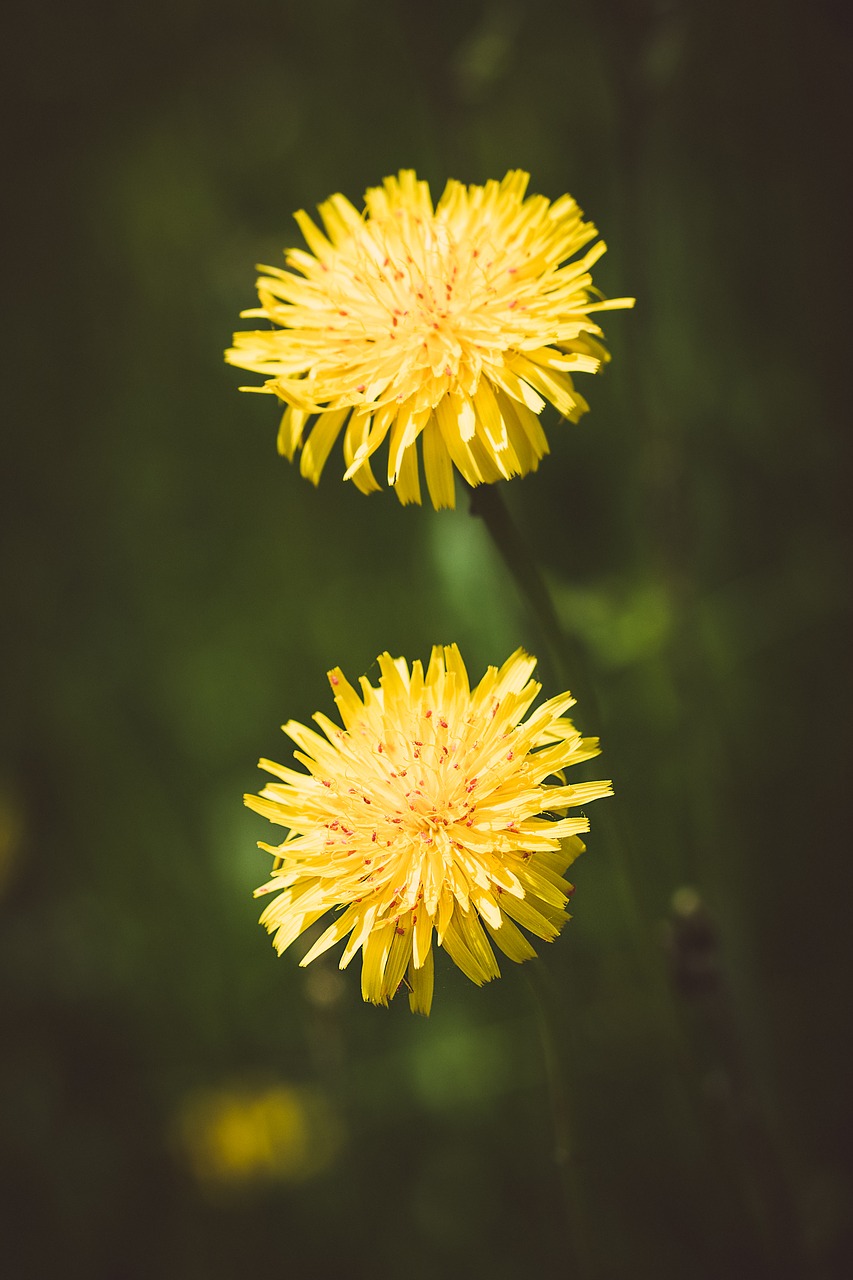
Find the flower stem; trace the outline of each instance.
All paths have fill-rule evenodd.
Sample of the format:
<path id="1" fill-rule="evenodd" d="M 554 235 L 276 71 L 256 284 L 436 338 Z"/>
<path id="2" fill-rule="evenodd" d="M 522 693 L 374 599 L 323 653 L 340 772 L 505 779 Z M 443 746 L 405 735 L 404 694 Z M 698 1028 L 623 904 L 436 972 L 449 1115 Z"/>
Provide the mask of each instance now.
<path id="1" fill-rule="evenodd" d="M 483 520 L 496 547 L 521 593 L 531 607 L 542 628 L 545 638 L 561 668 L 563 664 L 566 639 L 548 589 L 505 504 L 497 484 L 482 484 L 470 491 L 470 513 Z"/>
<path id="2" fill-rule="evenodd" d="M 580 646 L 570 638 L 559 619 L 551 594 L 531 552 L 507 507 L 497 484 L 483 484 L 470 491 L 470 514 L 483 520 L 495 546 L 523 598 L 529 606 L 547 644 L 555 671 L 564 687 L 580 693 L 580 699 L 592 718 L 600 718 L 601 710 L 585 656 Z"/>
<path id="3" fill-rule="evenodd" d="M 553 1129 L 553 1157 L 561 1187 L 565 1224 L 567 1254 L 573 1263 L 569 1273 L 577 1280 L 590 1280 L 594 1273 L 590 1249 L 582 1211 L 582 1185 L 572 1141 L 569 1094 L 564 1066 L 567 1026 L 551 977 L 540 959 L 525 963 L 522 969 L 534 1000 L 550 1101 Z M 495 546 L 515 583 L 538 623 L 564 687 L 568 687 L 585 665 L 563 629 L 550 593 L 531 552 L 506 506 L 497 484 L 483 484 L 470 491 L 470 513 L 483 520 Z M 595 699 L 591 681 L 585 679 L 584 704 L 595 713 Z"/>
<path id="4" fill-rule="evenodd" d="M 563 689 L 570 689 L 577 695 L 586 716 L 604 727 L 606 720 L 582 645 L 574 642 L 562 626 L 548 588 L 539 570 L 534 557 L 506 506 L 497 484 L 483 484 L 470 491 L 470 514 L 483 520 L 500 556 L 539 625 L 550 652 L 554 668 Z M 639 937 L 642 931 L 634 888 L 629 870 L 626 844 L 615 818 L 606 809 L 598 819 L 612 853 L 617 876 L 620 902 L 624 913 Z M 639 944 L 645 950 L 647 939 Z"/>
<path id="5" fill-rule="evenodd" d="M 758 1249 L 766 1257 L 768 1273 L 778 1280 L 797 1280 L 806 1270 L 796 1199 L 774 1125 L 748 1053 L 716 925 L 696 890 L 682 888 L 674 896 L 668 948 L 672 983 L 690 1017 L 691 1039 L 696 1042 L 697 1066 L 702 1068 L 705 1109 L 716 1138 L 722 1142 L 731 1176 L 739 1186 L 741 1199 L 753 1229 Z M 701 1042 L 703 1062 L 698 1056 Z"/>
<path id="6" fill-rule="evenodd" d="M 567 1022 L 558 1006 L 558 999 L 551 976 L 541 959 L 526 962 L 522 971 L 527 980 L 535 1005 L 551 1108 L 554 1140 L 553 1157 L 561 1185 L 565 1224 L 567 1253 L 573 1264 L 570 1273 L 576 1280 L 590 1280 L 594 1273 L 590 1248 L 583 1215 L 582 1183 L 572 1142 L 569 1095 L 561 1050 L 567 1033 Z"/>

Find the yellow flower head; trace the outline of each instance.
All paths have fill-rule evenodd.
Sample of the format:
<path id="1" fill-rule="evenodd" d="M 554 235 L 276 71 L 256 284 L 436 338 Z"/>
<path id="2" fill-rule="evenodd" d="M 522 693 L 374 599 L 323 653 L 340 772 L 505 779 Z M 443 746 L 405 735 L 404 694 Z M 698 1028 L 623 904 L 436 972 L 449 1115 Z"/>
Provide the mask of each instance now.
<path id="1" fill-rule="evenodd" d="M 225 359 L 239 367 L 268 376 L 264 386 L 243 389 L 270 392 L 287 404 L 278 436 L 278 450 L 290 459 L 302 444 L 301 473 L 316 483 L 343 425 L 346 474 L 366 494 L 379 488 L 369 460 L 388 436 L 387 477 L 402 503 L 421 502 L 417 442 L 421 437 L 427 486 L 435 508 L 454 506 L 453 466 L 472 486 L 534 471 L 549 447 L 538 417 L 549 400 L 563 417 L 575 422 L 589 406 L 573 385 L 572 373 L 594 372 L 609 358 L 593 315 L 602 310 L 633 306 L 633 298 L 605 300 L 592 288 L 590 269 L 607 248 L 602 240 L 574 257 L 598 235 L 571 198 L 524 197 L 530 175 L 518 170 L 480 186 L 450 181 L 435 209 L 427 183 L 407 169 L 366 192 L 363 216 L 339 193 L 318 207 L 326 234 L 302 210 L 294 216 L 311 251 L 287 250 L 287 270 L 264 266 L 257 286 L 261 305 L 241 315 L 271 321 L 277 328 L 237 333 Z"/>
<path id="2" fill-rule="evenodd" d="M 589 829 L 587 817 L 566 812 L 613 792 L 609 780 L 566 785 L 560 771 L 599 754 L 598 738 L 583 738 L 564 714 L 575 700 L 567 693 L 546 702 L 524 720 L 541 687 L 531 676 L 536 661 L 519 649 L 498 669 L 491 666 L 473 691 L 457 646 L 434 647 L 428 669 L 382 654 L 378 688 L 362 676 L 360 695 L 337 668 L 328 673 L 343 729 L 319 712 L 313 717 L 325 736 L 292 721 L 283 728 L 301 750 L 294 752 L 307 774 L 261 759 L 260 766 L 279 780 L 244 799 L 249 807 L 289 830 L 281 845 L 259 844 L 276 858 L 272 878 L 255 895 L 276 894 L 261 916 L 279 953 L 332 908 L 339 912 L 300 962 L 305 965 L 348 936 L 339 967 L 344 968 L 361 949 L 363 999 L 386 1005 L 405 981 L 412 1011 L 429 1014 L 433 992 L 433 938 L 478 986 L 500 975 L 491 942 L 518 963 L 536 954 L 518 925 L 551 942 L 569 918 L 565 908 L 572 889 L 563 874 L 584 847 L 577 834 Z"/>

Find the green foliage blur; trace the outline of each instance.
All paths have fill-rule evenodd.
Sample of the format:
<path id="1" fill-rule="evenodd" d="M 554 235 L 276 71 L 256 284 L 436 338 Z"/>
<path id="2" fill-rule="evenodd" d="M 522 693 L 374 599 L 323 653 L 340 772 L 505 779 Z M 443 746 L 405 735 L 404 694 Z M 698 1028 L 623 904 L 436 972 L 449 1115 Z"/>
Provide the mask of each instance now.
<path id="1" fill-rule="evenodd" d="M 333 955 L 301 971 L 298 949 L 277 960 L 250 895 L 268 874 L 267 825 L 240 805 L 261 783 L 256 758 L 290 759 L 280 723 L 332 708 L 324 671 L 335 663 L 356 678 L 384 651 L 426 658 L 433 643 L 458 641 L 474 678 L 521 643 L 539 655 L 547 694 L 560 691 L 545 641 L 462 493 L 452 515 L 343 486 L 339 446 L 317 491 L 274 452 L 278 411 L 221 357 L 254 294 L 254 268 L 300 240 L 291 214 L 341 190 L 352 199 L 400 167 L 415 167 L 438 196 L 448 176 L 479 183 L 521 166 L 549 198 L 570 191 L 609 242 L 595 281 L 609 295 L 637 294 L 637 310 L 605 317 L 612 366 L 580 384 L 592 410 L 577 428 L 548 420 L 553 451 L 536 475 L 501 488 L 546 576 L 578 658 L 576 723 L 605 742 L 590 776 L 613 776 L 617 796 L 594 807 L 588 849 L 575 869 L 574 921 L 544 956 L 569 1102 L 581 1223 L 592 1277 L 838 1277 L 851 1274 L 849 1024 L 849 549 L 844 527 L 849 287 L 842 275 L 850 205 L 836 138 L 849 105 L 853 36 L 842 5 L 628 0 L 591 6 L 557 0 L 275 2 L 47 0 L 20 10 L 5 34 L 7 408 L 3 450 L 4 711 L 0 733 L 0 1273 L 15 1280 L 224 1280 L 231 1277 L 572 1277 L 535 1002 L 523 968 L 480 990 L 440 962 L 432 1018 L 362 1005 L 356 965 L 339 975 Z"/>

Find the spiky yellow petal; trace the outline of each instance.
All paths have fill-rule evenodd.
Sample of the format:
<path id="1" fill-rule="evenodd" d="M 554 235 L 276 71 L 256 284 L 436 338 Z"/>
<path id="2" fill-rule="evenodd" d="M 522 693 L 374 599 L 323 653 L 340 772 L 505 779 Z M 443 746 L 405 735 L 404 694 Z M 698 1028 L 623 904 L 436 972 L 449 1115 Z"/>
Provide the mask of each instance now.
<path id="1" fill-rule="evenodd" d="M 366 494 L 378 488 L 368 458 L 388 439 L 387 479 L 403 503 L 422 501 L 417 455 L 420 438 L 428 492 L 435 508 L 454 506 L 453 468 L 472 486 L 534 471 L 549 448 L 537 416 L 550 401 L 567 420 L 576 421 L 588 407 L 571 380 L 575 372 L 596 372 L 607 356 L 593 312 L 633 306 L 632 298 L 603 300 L 593 288 L 590 269 L 607 247 L 600 240 L 576 257 L 598 234 L 569 195 L 552 203 L 541 196 L 525 196 L 530 175 L 518 170 L 480 186 L 450 181 L 435 208 L 428 187 L 407 169 L 366 192 L 363 215 L 338 193 L 319 206 L 323 232 L 303 210 L 294 215 L 310 251 L 287 250 L 286 269 L 263 267 L 257 284 L 260 306 L 242 314 L 271 322 L 273 328 L 238 332 L 225 358 L 234 365 L 268 377 L 261 389 L 287 404 L 279 433 L 278 450 L 289 459 L 302 446 L 301 473 L 316 484 L 345 423 L 345 474 Z"/>

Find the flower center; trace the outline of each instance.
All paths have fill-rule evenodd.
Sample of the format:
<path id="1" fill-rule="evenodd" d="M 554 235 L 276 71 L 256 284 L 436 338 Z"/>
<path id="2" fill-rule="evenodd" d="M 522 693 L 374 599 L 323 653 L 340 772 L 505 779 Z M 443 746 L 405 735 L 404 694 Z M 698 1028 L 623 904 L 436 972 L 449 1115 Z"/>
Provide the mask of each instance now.
<path id="1" fill-rule="evenodd" d="M 371 316 L 371 339 L 393 343 L 399 353 L 406 353 L 413 368 L 437 378 L 457 378 L 463 366 L 469 362 L 478 338 L 476 312 L 494 293 L 480 259 L 480 250 L 470 245 L 459 247 L 445 225 L 407 216 L 374 223 L 375 246 L 381 255 L 361 279 L 373 298 L 366 299 Z"/>

